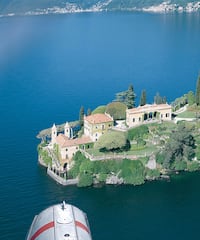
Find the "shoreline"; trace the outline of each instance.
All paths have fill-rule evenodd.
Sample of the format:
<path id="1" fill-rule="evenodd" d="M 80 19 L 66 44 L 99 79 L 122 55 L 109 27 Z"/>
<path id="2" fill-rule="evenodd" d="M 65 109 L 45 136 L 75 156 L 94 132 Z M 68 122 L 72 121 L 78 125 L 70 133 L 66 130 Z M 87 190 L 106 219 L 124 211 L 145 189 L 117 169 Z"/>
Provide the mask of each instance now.
<path id="1" fill-rule="evenodd" d="M 113 175 L 111 176 L 108 181 L 103 182 L 99 181 L 94 182 L 92 185 L 92 187 L 96 187 L 108 185 L 119 186 L 119 185 L 130 186 L 136 186 L 143 185 L 146 183 L 154 181 L 165 181 L 170 182 L 173 177 L 179 175 L 181 176 L 182 174 L 187 173 L 193 173 L 187 169 L 179 171 L 175 170 L 167 170 L 166 173 L 162 173 L 159 177 L 153 177 L 145 178 L 145 179 L 144 183 L 136 185 L 130 184 L 125 183 L 124 180 L 120 179 L 115 175 Z M 72 179 L 72 178 L 67 179 L 60 176 L 61 174 L 52 170 L 52 169 L 43 162 L 42 157 L 39 157 L 38 160 L 39 165 L 46 168 L 46 172 L 49 177 L 57 183 L 63 186 L 77 185 L 79 180 L 76 178 Z M 114 179 L 112 180 L 110 180 L 110 179 Z"/>
<path id="2" fill-rule="evenodd" d="M 105 9 L 97 7 L 97 8 L 93 7 L 86 9 L 80 8 L 77 6 L 73 6 L 68 8 L 56 7 L 58 6 L 42 9 L 38 8 L 38 9 L 31 10 L 24 12 L 16 12 L 18 13 L 12 12 L 2 13 L 0 14 L 0 18 L 7 17 L 19 17 L 32 16 L 53 15 L 66 15 L 70 14 L 91 13 L 104 13 L 109 12 L 107 13 L 122 12 L 130 12 L 134 13 L 138 12 L 142 13 L 161 14 L 189 14 L 200 13 L 200 2 L 188 4 L 186 7 L 180 6 L 176 4 L 168 4 L 165 2 L 161 3 L 163 4 L 156 5 L 140 8 L 135 7 L 118 9 L 118 8 L 109 9 Z"/>
<path id="3" fill-rule="evenodd" d="M 182 159 L 183 165 L 175 165 L 168 168 L 157 158 L 157 147 L 150 154 L 145 149 L 145 155 L 141 155 L 143 152 L 137 153 L 137 150 L 133 157 L 130 153 L 135 150 L 129 150 L 129 152 L 116 152 L 111 155 L 107 155 L 104 153 L 100 158 L 88 152 L 84 149 L 80 149 L 77 153 L 79 155 L 74 155 L 73 162 L 71 166 L 68 162 L 66 166 L 59 163 L 59 156 L 52 154 L 51 143 L 45 142 L 43 137 L 41 142 L 38 147 L 38 162 L 43 166 L 47 168 L 47 175 L 48 175 L 57 182 L 62 185 L 77 185 L 83 187 L 88 186 L 92 186 L 100 184 L 111 185 L 140 185 L 145 183 L 145 182 L 157 180 L 165 180 L 170 181 L 170 175 L 176 175 L 182 172 L 188 172 L 200 170 L 200 163 L 195 156 L 190 162 L 191 159 Z M 159 127 L 164 123 L 156 122 L 145 125 L 145 124 L 140 125 L 140 127 L 145 126 L 148 131 L 148 136 L 145 143 L 155 138 L 155 140 L 150 144 L 156 144 L 162 148 L 159 144 L 161 140 L 155 143 L 156 137 L 154 130 L 156 125 L 159 130 L 161 135 L 163 134 L 167 136 L 167 132 L 172 130 L 177 123 L 174 119 L 166 122 L 164 127 Z M 123 165 L 125 161 L 126 167 L 133 169 L 131 173 L 135 175 L 135 180 L 130 180 L 130 173 L 124 170 Z M 80 172 L 74 176 L 73 172 L 74 164 L 78 170 L 81 166 Z M 80 182 L 85 181 L 82 177 L 86 177 L 89 185 L 81 185 Z M 193 119 L 193 124 L 198 125 L 197 119 Z M 49 135 L 47 129 L 40 131 Z M 188 117 L 188 123 L 192 120 Z M 103 172 L 100 165 L 104 168 Z M 133 141 L 133 147 L 136 142 Z M 182 108 L 186 111 L 186 107 Z M 132 127 L 128 130 L 132 131 Z M 79 160 L 76 164 L 77 158 Z M 101 162 L 103 164 L 97 165 Z M 55 125 L 51 128 L 54 129 Z M 183 112 L 179 110 L 181 114 Z M 112 168 L 108 167 L 112 165 Z M 106 163 L 110 162 L 110 164 Z"/>

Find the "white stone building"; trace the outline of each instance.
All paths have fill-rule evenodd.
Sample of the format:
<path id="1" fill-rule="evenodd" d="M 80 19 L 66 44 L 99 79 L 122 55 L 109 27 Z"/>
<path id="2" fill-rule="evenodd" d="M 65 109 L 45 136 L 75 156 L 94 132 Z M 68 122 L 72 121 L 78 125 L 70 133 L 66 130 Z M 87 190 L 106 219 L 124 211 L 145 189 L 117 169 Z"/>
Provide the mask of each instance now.
<path id="1" fill-rule="evenodd" d="M 167 104 L 155 104 L 149 105 L 151 104 L 145 104 L 147 105 L 136 107 L 137 108 L 127 109 L 126 112 L 126 124 L 130 127 L 132 127 L 143 124 L 143 123 L 148 121 L 155 120 L 170 121 L 172 116 L 172 109 L 171 105 Z"/>

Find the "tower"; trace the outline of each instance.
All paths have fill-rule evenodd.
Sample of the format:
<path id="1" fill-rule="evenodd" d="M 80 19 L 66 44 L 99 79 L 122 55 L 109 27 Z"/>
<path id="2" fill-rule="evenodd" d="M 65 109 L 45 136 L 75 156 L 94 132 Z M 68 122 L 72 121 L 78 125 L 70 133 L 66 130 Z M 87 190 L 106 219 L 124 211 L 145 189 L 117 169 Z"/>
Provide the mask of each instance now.
<path id="1" fill-rule="evenodd" d="M 64 135 L 70 139 L 71 137 L 71 128 L 68 122 L 67 121 L 64 127 Z"/>
<path id="2" fill-rule="evenodd" d="M 54 144 L 56 143 L 57 132 L 57 128 L 55 124 L 53 124 L 51 131 L 51 143 Z"/>

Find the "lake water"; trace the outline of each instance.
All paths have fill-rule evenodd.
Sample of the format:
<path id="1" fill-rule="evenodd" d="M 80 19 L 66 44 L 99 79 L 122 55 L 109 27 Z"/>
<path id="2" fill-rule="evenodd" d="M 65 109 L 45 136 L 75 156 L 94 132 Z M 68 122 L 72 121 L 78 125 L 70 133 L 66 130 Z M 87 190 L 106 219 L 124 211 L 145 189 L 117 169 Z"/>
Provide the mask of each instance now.
<path id="1" fill-rule="evenodd" d="M 198 14 L 178 14 L 160 15 L 137 13 L 92 13 L 46 16 L 0 18 L 0 174 L 0 240 L 13 239 L 20 240 L 24 238 L 35 214 L 52 204 L 56 204 L 64 200 L 79 207 L 87 212 L 94 240 L 107 239 L 135 239 L 140 240 L 147 239 L 178 239 L 199 238 L 200 198 L 199 184 L 200 180 L 200 173 L 178 175 L 170 182 L 150 182 L 140 187 L 122 186 L 107 186 L 100 188 L 89 188 L 79 189 L 75 187 L 63 187 L 57 184 L 47 176 L 45 170 L 37 165 L 37 154 L 36 147 L 39 142 L 35 137 L 40 130 L 52 126 L 53 122 L 57 124 L 77 119 L 81 106 L 93 109 L 99 105 L 106 104 L 114 99 L 116 93 L 127 89 L 132 82 L 139 102 L 141 90 L 146 89 L 148 102 L 152 104 L 154 95 L 158 92 L 170 102 L 190 90 L 195 90 L 196 81 L 200 70 L 200 23 Z"/>

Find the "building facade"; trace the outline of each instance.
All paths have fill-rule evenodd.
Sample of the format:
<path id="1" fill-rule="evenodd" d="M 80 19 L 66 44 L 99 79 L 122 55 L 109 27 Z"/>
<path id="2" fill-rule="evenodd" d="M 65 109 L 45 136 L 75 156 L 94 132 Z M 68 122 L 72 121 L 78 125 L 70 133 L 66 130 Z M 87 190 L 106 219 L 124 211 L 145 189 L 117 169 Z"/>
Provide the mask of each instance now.
<path id="1" fill-rule="evenodd" d="M 64 134 L 61 133 L 57 134 L 57 128 L 54 123 L 52 129 L 51 138 L 51 142 L 50 144 L 51 148 L 54 148 L 56 144 L 57 145 L 60 156 L 60 160 L 62 163 L 69 162 L 77 151 L 81 149 L 84 149 L 89 148 L 89 147 L 92 142 L 91 138 L 87 136 L 83 136 L 80 138 L 73 138 L 73 134 L 72 130 L 70 126 L 67 121 L 64 127 Z"/>
<path id="2" fill-rule="evenodd" d="M 98 140 L 101 135 L 108 131 L 114 124 L 113 118 L 108 115 L 104 114 L 95 114 L 86 117 L 85 115 L 84 120 L 84 134 L 82 137 L 78 138 L 73 138 L 73 132 L 68 122 L 65 124 L 64 129 L 64 133 L 65 134 L 61 133 L 58 134 L 55 124 L 53 125 L 52 129 L 51 138 L 51 142 L 50 144 L 51 148 L 55 148 L 55 144 L 58 148 L 58 150 L 62 163 L 69 162 L 73 157 L 76 152 L 82 149 L 82 150 L 90 148 L 93 143 L 94 142 Z"/>
<path id="3" fill-rule="evenodd" d="M 112 117 L 106 114 L 92 114 L 94 115 L 86 116 L 84 118 L 84 135 L 89 137 L 91 138 L 93 142 L 97 141 L 101 135 L 108 131 L 108 129 L 112 128 L 114 124 L 114 121 Z"/>
<path id="4" fill-rule="evenodd" d="M 59 134 L 56 139 L 56 144 L 58 145 L 59 151 L 62 161 L 68 160 L 69 161 L 72 159 L 76 152 L 80 150 L 81 149 L 85 149 L 90 148 L 90 145 L 92 141 L 89 137 L 85 136 L 80 137 L 82 138 L 71 139 L 67 138 L 64 134 Z"/>
<path id="5" fill-rule="evenodd" d="M 143 124 L 143 123 L 154 120 L 165 121 L 170 121 L 172 116 L 172 109 L 171 105 L 167 104 L 155 104 L 149 105 L 151 104 L 145 104 L 147 105 L 136 107 L 138 108 L 127 109 L 126 112 L 126 124 L 130 127 L 132 127 Z"/>

